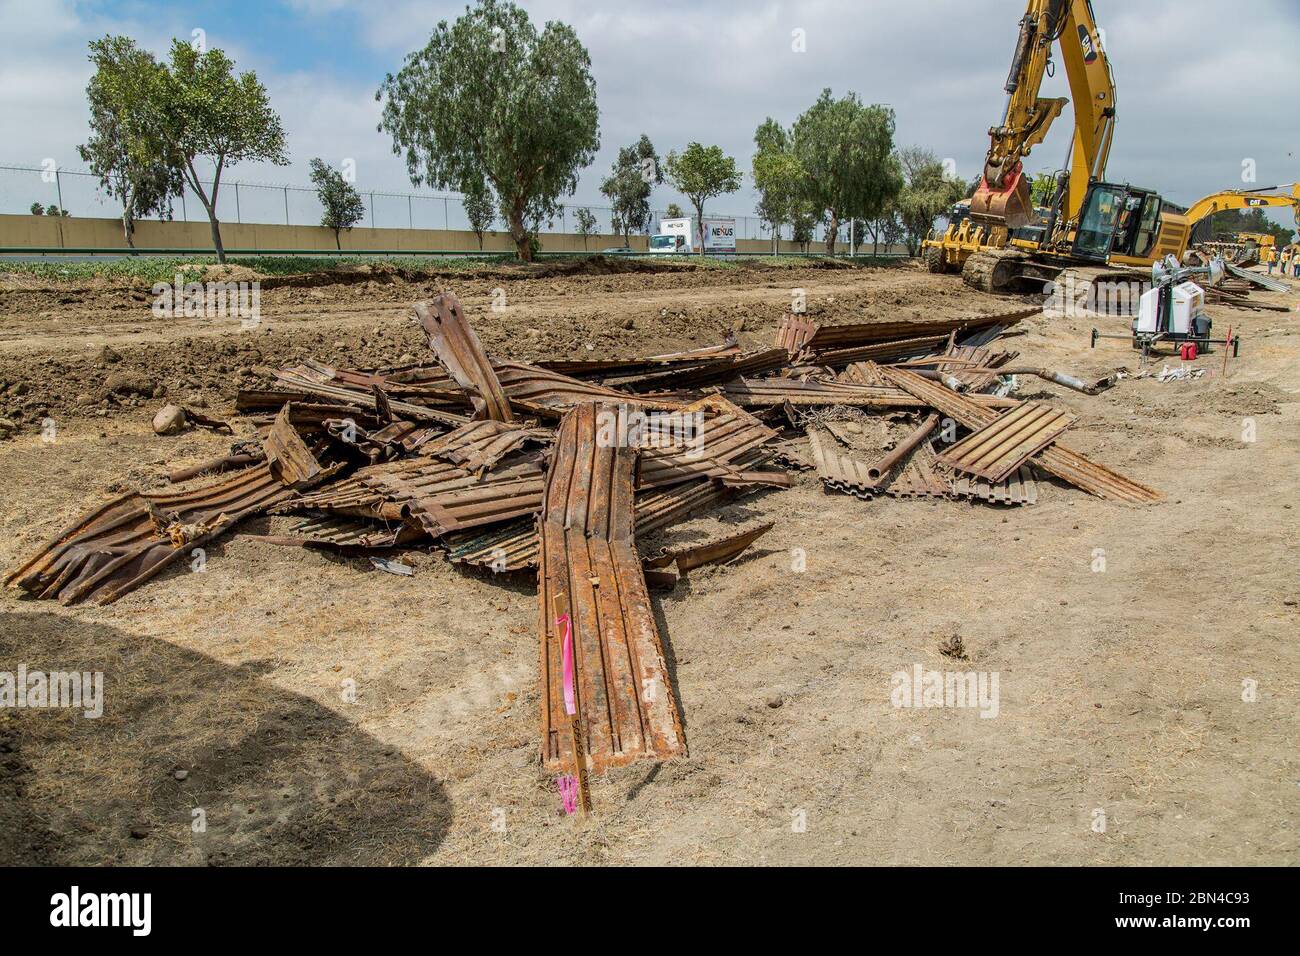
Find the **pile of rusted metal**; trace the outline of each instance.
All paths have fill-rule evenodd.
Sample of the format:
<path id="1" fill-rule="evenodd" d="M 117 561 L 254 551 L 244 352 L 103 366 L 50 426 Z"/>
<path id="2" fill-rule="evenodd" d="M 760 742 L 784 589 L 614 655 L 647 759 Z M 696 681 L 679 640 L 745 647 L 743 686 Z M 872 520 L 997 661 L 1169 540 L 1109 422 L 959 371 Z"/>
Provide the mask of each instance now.
<path id="1" fill-rule="evenodd" d="M 436 362 L 364 372 L 310 362 L 273 372 L 274 387 L 239 391 L 235 408 L 258 427 L 258 439 L 238 443 L 226 457 L 175 473 L 176 480 L 221 475 L 186 491 L 124 494 L 72 524 L 9 576 L 8 582 L 40 598 L 109 603 L 253 515 L 275 515 L 284 528 L 264 541 L 371 554 L 434 546 L 458 565 L 537 575 L 542 700 L 540 758 L 547 767 L 598 771 L 641 758 L 661 759 L 685 752 L 680 711 L 648 593 L 707 562 L 731 562 L 772 526 L 763 525 L 696 546 L 643 555 L 646 537 L 736 497 L 792 485 L 792 472 L 814 470 L 827 490 L 855 495 L 966 499 L 1012 505 L 1034 504 L 1043 474 L 1104 498 L 1151 504 L 1162 496 L 1069 449 L 1061 439 L 1076 418 L 1043 402 L 1022 402 L 1006 394 L 1011 371 L 1053 376 L 1038 369 L 1013 370 L 1015 353 L 997 348 L 999 335 L 1031 312 L 931 322 L 884 321 L 824 326 L 788 314 L 773 347 L 744 353 L 733 340 L 705 349 L 634 359 L 527 363 L 489 358 L 453 295 L 415 307 Z M 867 415 L 903 434 L 868 458 L 836 436 Z"/>

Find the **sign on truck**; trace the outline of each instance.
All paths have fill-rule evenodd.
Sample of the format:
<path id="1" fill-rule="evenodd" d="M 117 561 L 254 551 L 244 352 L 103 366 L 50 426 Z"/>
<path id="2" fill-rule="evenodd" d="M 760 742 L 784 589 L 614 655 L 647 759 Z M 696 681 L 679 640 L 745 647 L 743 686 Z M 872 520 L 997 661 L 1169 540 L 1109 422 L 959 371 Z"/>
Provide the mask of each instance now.
<path id="1" fill-rule="evenodd" d="M 707 254 L 736 254 L 736 231 L 734 218 L 704 217 L 701 231 L 695 230 L 693 217 L 662 218 L 659 232 L 650 238 L 650 252 L 658 254 L 694 253 L 699 251 L 702 233 L 703 251 Z"/>

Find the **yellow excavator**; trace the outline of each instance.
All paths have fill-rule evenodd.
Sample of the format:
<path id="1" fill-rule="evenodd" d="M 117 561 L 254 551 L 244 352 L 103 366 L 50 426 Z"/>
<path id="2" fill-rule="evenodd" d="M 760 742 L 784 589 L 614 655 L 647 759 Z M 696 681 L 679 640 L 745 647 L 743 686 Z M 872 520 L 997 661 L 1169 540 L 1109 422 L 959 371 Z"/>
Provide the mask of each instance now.
<path id="1" fill-rule="evenodd" d="M 1188 247 L 1195 221 L 1223 209 L 1292 204 L 1300 211 L 1300 186 L 1287 195 L 1267 195 L 1262 191 L 1224 191 L 1205 197 L 1185 212 L 1162 199 L 1156 191 L 1104 179 L 1116 122 L 1116 90 L 1108 57 L 1103 47 L 1090 0 L 1028 0 L 1005 89 L 1007 96 L 1001 123 L 989 129 L 990 142 L 979 186 L 965 209 L 956 210 L 944 235 L 924 241 L 922 256 L 930 272 L 960 271 L 968 285 L 991 292 L 1040 288 L 1069 268 L 1086 282 L 1105 275 L 1117 280 L 1149 276 L 1149 266 L 1172 254 L 1180 259 Z M 1022 160 L 1041 142 L 1070 99 L 1074 105 L 1074 129 L 1066 168 L 1057 174 L 1056 191 L 1047 209 L 1035 210 Z M 1053 75 L 1053 47 L 1059 43 L 1071 98 L 1045 98 L 1038 95 L 1044 76 Z M 1126 274 L 1107 272 L 1107 266 L 1143 271 Z"/>

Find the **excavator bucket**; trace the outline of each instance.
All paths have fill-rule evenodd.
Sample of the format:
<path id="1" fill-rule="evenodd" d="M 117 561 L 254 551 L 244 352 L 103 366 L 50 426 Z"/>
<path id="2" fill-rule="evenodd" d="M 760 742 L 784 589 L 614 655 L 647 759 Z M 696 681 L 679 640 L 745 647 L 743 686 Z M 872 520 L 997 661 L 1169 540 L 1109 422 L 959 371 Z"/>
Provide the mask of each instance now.
<path id="1" fill-rule="evenodd" d="M 991 186 L 987 178 L 983 178 L 979 187 L 970 201 L 970 218 L 977 223 L 1014 229 L 1030 224 L 1035 219 L 1029 183 L 1021 168 L 1006 176 L 1002 188 Z"/>

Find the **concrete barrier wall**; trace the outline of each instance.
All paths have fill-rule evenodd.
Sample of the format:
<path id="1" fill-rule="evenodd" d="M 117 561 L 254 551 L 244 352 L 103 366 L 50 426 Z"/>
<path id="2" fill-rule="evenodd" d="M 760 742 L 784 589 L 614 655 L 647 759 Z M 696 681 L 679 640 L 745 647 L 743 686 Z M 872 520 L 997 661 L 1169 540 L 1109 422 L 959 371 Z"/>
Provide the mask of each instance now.
<path id="1" fill-rule="evenodd" d="M 119 249 L 125 246 L 121 222 L 115 219 L 37 216 L 30 215 L 0 215 L 0 248 L 76 248 Z M 478 238 L 469 230 L 378 229 L 358 227 L 341 233 L 339 242 L 344 251 L 478 251 Z M 222 223 L 221 236 L 226 250 L 336 250 L 333 231 L 317 226 Z M 211 252 L 213 246 L 208 222 L 147 220 L 136 223 L 135 244 L 138 248 L 188 249 Z M 584 243 L 578 234 L 543 233 L 540 237 L 543 252 L 583 251 Z M 484 234 L 483 251 L 514 252 L 514 245 L 506 232 Z M 602 234 L 588 237 L 585 246 L 587 252 L 623 246 L 623 236 Z M 765 253 L 773 250 L 770 240 L 738 240 L 738 252 Z M 643 236 L 631 236 L 630 248 L 645 253 L 649 241 Z M 782 253 L 799 252 L 798 244 L 782 240 L 779 245 Z M 823 244 L 812 244 L 808 251 L 823 252 Z"/>

